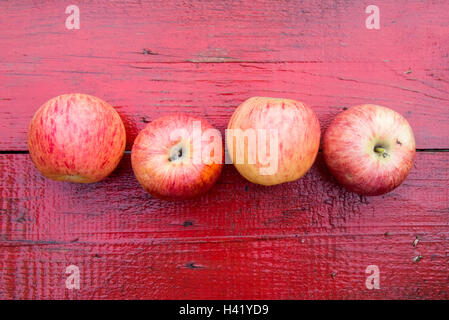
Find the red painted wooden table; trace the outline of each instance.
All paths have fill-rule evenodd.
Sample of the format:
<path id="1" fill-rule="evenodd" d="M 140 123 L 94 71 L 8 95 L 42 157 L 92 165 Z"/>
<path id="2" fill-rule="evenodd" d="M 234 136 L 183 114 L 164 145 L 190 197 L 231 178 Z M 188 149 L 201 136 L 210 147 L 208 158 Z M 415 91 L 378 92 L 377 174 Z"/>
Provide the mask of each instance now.
<path id="1" fill-rule="evenodd" d="M 231 1 L 161 1 L 1 1 L 0 6 L 0 280 L 0 298 L 5 299 L 135 299 L 324 299 L 449 298 L 449 2 L 409 0 L 341 1 Z M 103 182 L 87 185 L 54 182 L 42 177 L 31 162 L 26 145 L 27 126 L 36 109 L 52 96 L 70 92 L 83 92 L 103 98 L 117 109 L 126 125 L 129 150 L 137 132 L 155 117 L 180 111 L 203 116 L 223 132 L 235 107 L 252 95 L 286 97 L 303 101 L 315 109 L 323 130 L 342 108 L 366 102 L 388 106 L 406 116 L 414 130 L 418 149 L 415 166 L 407 180 L 398 189 L 381 197 L 364 197 L 343 190 L 329 174 L 321 155 L 306 176 L 296 182 L 270 187 L 256 186 L 244 180 L 231 165 L 226 165 L 217 185 L 207 194 L 195 200 L 176 202 L 157 200 L 145 193 L 131 172 L 129 151 L 115 172 Z M 370 3 L 379 7 L 380 29 L 368 29 L 365 22 L 371 13 L 364 11 Z M 71 265 L 79 268 L 80 289 L 66 288 L 66 268 Z M 379 267 L 379 288 L 369 289 L 366 284 L 370 264 Z M 70 14 L 70 4 L 79 8 L 79 29 L 70 29 Z"/>

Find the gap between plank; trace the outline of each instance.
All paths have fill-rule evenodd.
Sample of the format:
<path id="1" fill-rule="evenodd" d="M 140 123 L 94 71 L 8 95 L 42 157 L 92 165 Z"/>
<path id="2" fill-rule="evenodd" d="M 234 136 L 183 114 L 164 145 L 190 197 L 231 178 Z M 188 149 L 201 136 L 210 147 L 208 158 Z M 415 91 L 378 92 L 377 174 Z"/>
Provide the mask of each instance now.
<path id="1" fill-rule="evenodd" d="M 449 149 L 441 148 L 431 148 L 427 149 L 416 149 L 416 152 L 449 152 Z M 27 150 L 0 150 L 0 154 L 29 154 L 29 151 Z M 131 150 L 125 150 L 124 154 L 131 154 Z M 321 148 L 318 152 L 322 152 Z"/>

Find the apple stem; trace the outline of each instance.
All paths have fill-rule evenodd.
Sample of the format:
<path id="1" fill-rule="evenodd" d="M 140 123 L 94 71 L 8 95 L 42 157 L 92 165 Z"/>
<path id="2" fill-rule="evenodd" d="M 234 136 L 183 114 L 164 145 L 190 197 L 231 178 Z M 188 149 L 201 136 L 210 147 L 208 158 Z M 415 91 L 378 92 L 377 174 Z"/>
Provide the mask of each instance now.
<path id="1" fill-rule="evenodd" d="M 173 147 L 171 151 L 170 152 L 169 159 L 167 160 L 171 161 L 169 162 L 181 159 L 183 156 L 183 149 L 182 145 L 178 145 L 174 147 Z"/>
<path id="2" fill-rule="evenodd" d="M 375 152 L 380 153 L 382 154 L 386 152 L 386 150 L 384 148 L 380 147 L 376 147 L 375 150 Z"/>
<path id="3" fill-rule="evenodd" d="M 383 158 L 385 158 L 390 155 L 387 153 L 385 148 L 378 146 L 379 147 L 375 147 L 374 150 L 377 153 L 381 156 L 383 156 Z"/>

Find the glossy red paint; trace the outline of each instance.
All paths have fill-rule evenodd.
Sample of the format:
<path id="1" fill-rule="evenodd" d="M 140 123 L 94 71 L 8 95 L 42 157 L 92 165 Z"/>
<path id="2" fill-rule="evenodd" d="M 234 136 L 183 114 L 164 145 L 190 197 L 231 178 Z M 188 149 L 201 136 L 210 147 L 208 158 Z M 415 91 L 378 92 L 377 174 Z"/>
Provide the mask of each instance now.
<path id="1" fill-rule="evenodd" d="M 375 1 L 381 10 L 381 30 L 365 29 L 366 5 L 363 1 L 273 1 L 269 0 L 234 2 L 229 0 L 208 2 L 192 1 L 188 7 L 180 1 L 116 1 L 112 6 L 107 0 L 79 3 L 82 22 L 80 30 L 66 30 L 65 25 L 65 4 L 35 3 L 24 0 L 1 6 L 0 21 L 6 21 L 0 31 L 2 47 L 11 49 L 0 52 L 0 150 L 25 150 L 27 125 L 35 109 L 51 97 L 67 92 L 82 92 L 100 97 L 116 108 L 124 120 L 128 135 L 128 151 L 139 130 L 145 128 L 146 122 L 172 112 L 188 112 L 206 117 L 216 128 L 223 130 L 236 107 L 250 96 L 284 97 L 306 102 L 317 113 L 323 131 L 341 108 L 364 103 L 373 103 L 387 106 L 404 115 L 416 132 L 417 148 L 448 148 L 449 136 L 439 133 L 449 131 L 446 114 L 449 100 L 447 72 L 449 44 L 442 40 L 449 32 L 449 21 L 444 13 L 449 12 L 449 2 L 440 0 L 437 4 L 419 0 Z"/>
<path id="2" fill-rule="evenodd" d="M 129 154 L 125 155 L 117 171 L 100 183 L 85 185 L 55 182 L 44 178 L 37 172 L 27 155 L 0 155 L 0 176 L 2 183 L 1 247 L 0 254 L 1 277 L 0 298 L 139 298 L 156 299 L 271 298 L 275 299 L 332 298 L 350 299 L 415 298 L 449 298 L 447 289 L 448 279 L 449 228 L 448 223 L 449 153 L 418 153 L 414 170 L 402 185 L 389 194 L 379 197 L 364 197 L 347 191 L 330 176 L 320 152 L 316 163 L 304 177 L 296 182 L 267 187 L 249 183 L 230 165 L 225 166 L 222 175 L 210 192 L 196 199 L 174 202 L 154 199 L 140 187 L 132 172 Z M 82 288 L 78 291 L 65 289 L 65 268 L 72 264 L 80 267 Z M 368 290 L 365 286 L 368 265 L 377 265 L 380 269 L 380 290 Z M 416 248 L 412 244 L 418 235 L 420 240 Z M 420 262 L 412 261 L 419 255 L 424 256 Z"/>
<path id="3" fill-rule="evenodd" d="M 86 185 L 55 182 L 41 177 L 27 154 L 0 154 L 0 299 L 68 298 L 105 298 L 192 299 L 225 298 L 322 299 L 449 298 L 449 193 L 449 152 L 417 152 L 415 166 L 403 184 L 383 197 L 363 197 L 347 191 L 333 180 L 320 155 L 311 170 L 299 181 L 266 188 L 246 182 L 231 165 L 226 165 L 216 185 L 201 198 L 172 203 L 153 198 L 142 189 L 132 173 L 129 153 L 125 155 L 118 169 L 102 182 Z M 342 108 L 364 103 L 385 105 L 404 115 L 414 130 L 417 149 L 449 149 L 449 92 L 448 67 L 449 1 L 375 0 L 381 15 L 381 30 L 366 30 L 366 1 L 189 1 L 80 1 L 81 29 L 65 29 L 65 3 L 21 1 L 1 2 L 0 57 L 0 151 L 26 151 L 27 126 L 37 108 L 50 98 L 66 92 L 82 92 L 98 96 L 114 106 L 125 123 L 129 151 L 137 134 L 148 122 L 168 113 L 183 112 L 203 116 L 223 132 L 236 106 L 251 96 L 284 97 L 306 102 L 317 113 L 323 131 Z M 65 289 L 66 267 L 73 264 L 80 267 L 81 290 Z M 368 290 L 365 286 L 367 265 L 377 265 L 380 270 L 380 290 Z M 413 247 L 417 235 L 420 243 Z"/>

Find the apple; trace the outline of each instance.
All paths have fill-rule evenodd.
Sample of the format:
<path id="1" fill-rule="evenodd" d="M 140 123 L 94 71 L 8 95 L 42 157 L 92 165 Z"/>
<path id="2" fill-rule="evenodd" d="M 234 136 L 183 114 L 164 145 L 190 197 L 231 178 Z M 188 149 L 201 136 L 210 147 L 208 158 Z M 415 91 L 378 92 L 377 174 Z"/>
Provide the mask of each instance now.
<path id="1" fill-rule="evenodd" d="M 389 192 L 401 184 L 409 173 L 414 163 L 415 149 L 415 142 L 413 132 L 406 119 L 396 112 L 388 108 L 376 105 L 366 104 L 352 107 L 341 113 L 335 118 L 326 131 L 323 140 L 323 151 L 326 164 L 338 181 L 349 190 L 364 195 L 379 195 Z"/>
<path id="2" fill-rule="evenodd" d="M 180 113 L 161 117 L 148 124 L 136 137 L 131 154 L 132 167 L 137 179 L 144 189 L 155 197 L 163 199 L 183 199 L 195 197 L 208 191 L 215 183 L 220 175 L 223 165 L 223 142 L 219 131 L 214 128 L 204 119 Z"/>
<path id="3" fill-rule="evenodd" d="M 235 111 L 230 119 L 226 133 L 226 141 L 229 154 L 233 164 L 242 176 L 254 183 L 269 186 L 297 180 L 307 172 L 313 164 L 319 150 L 320 136 L 320 127 L 319 122 L 313 110 L 301 102 L 289 99 L 261 97 L 252 97 L 242 103 Z"/>
<path id="4" fill-rule="evenodd" d="M 28 131 L 28 147 L 31 158 L 38 170 L 45 176 L 53 180 L 83 183 L 90 183 L 100 181 L 110 174 L 117 166 L 124 153 L 126 141 L 125 127 L 118 113 L 106 102 L 96 97 L 84 94 L 75 93 L 61 95 L 51 99 L 42 105 L 32 118 Z"/>

